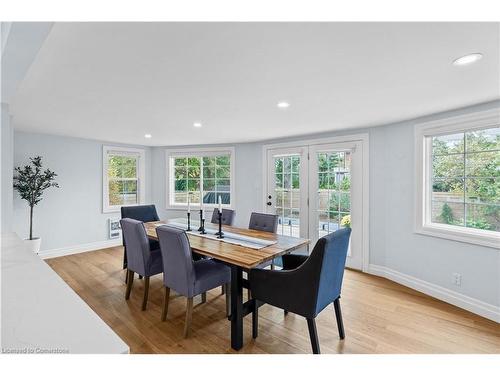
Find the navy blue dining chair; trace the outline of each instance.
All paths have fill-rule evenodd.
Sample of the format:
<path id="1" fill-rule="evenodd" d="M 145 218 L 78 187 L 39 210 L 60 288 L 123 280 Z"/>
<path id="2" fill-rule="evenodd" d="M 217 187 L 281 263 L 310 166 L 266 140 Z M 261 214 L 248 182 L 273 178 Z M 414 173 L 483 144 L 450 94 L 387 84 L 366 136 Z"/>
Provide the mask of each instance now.
<path id="1" fill-rule="evenodd" d="M 125 251 L 126 251 L 128 260 L 127 265 L 127 285 L 125 299 L 129 299 L 134 278 L 134 273 L 138 273 L 139 275 L 143 276 L 145 280 L 142 310 L 146 310 L 149 290 L 149 281 L 150 277 L 163 272 L 162 256 L 159 249 L 151 250 L 150 245 L 144 226 L 143 222 L 132 219 L 126 218 L 120 220 L 123 236 L 127 244 Z"/>
<path id="2" fill-rule="evenodd" d="M 121 219 L 128 218 L 144 222 L 159 221 L 160 219 L 158 215 L 156 210 L 155 205 L 138 205 L 134 206 L 121 206 Z M 123 235 L 122 240 L 124 248 L 123 269 L 127 269 L 127 262 L 126 241 Z M 158 241 L 153 239 L 149 239 L 150 244 L 150 248 L 153 250 L 159 249 L 159 245 Z M 125 282 L 128 280 L 127 275 Z"/>
<path id="3" fill-rule="evenodd" d="M 170 288 L 174 290 L 178 293 L 187 297 L 187 305 L 184 332 L 185 339 L 189 334 L 193 307 L 193 297 L 200 294 L 203 294 L 210 290 L 223 285 L 228 289 L 231 277 L 231 272 L 229 267 L 219 262 L 209 259 L 205 259 L 193 261 L 189 240 L 184 230 L 168 225 L 163 225 L 156 228 L 163 260 L 163 281 L 165 288 L 165 294 L 161 320 L 165 321 L 167 316 L 170 292 Z M 229 292 L 226 295 L 226 316 L 228 313 L 228 304 Z"/>
<path id="4" fill-rule="evenodd" d="M 345 335 L 340 306 L 340 295 L 351 230 L 350 228 L 344 228 L 327 235 L 318 240 L 310 256 L 292 254 L 283 256 L 283 270 L 250 269 L 249 281 L 252 294 L 257 306 L 259 301 L 284 309 L 285 313 L 290 312 L 303 316 L 307 319 L 313 353 L 320 354 L 320 349 L 315 320 L 316 316 L 326 307 L 333 302 L 340 339 L 344 339 Z M 257 327 L 254 327 L 254 337 L 257 336 Z"/>

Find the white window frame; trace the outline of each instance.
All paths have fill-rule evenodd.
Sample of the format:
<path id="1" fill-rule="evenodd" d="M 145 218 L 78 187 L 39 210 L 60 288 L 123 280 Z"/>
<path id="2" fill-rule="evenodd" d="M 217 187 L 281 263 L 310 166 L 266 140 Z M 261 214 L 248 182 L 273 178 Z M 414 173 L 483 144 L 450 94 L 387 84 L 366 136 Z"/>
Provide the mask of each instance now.
<path id="1" fill-rule="evenodd" d="M 171 210 L 187 210 L 187 203 L 176 203 L 173 201 L 175 189 L 174 186 L 174 179 L 171 178 L 173 171 L 173 157 L 198 157 L 211 156 L 223 154 L 230 154 L 230 205 L 222 204 L 223 208 L 235 209 L 235 184 L 235 151 L 234 147 L 211 147 L 209 148 L 195 148 L 167 149 L 165 153 L 166 157 L 166 209 Z M 208 204 L 204 203 L 203 208 L 213 208 L 218 207 L 218 204 Z M 191 204 L 191 209 L 196 210 L 199 205 L 195 203 L 196 204 Z M 200 180 L 203 181 L 203 167 L 200 174 Z"/>
<path id="2" fill-rule="evenodd" d="M 109 190 L 108 167 L 108 155 L 111 154 L 131 156 L 135 156 L 138 157 L 137 169 L 138 187 L 137 186 L 138 192 L 139 204 L 127 205 L 125 206 L 133 206 L 143 204 L 145 203 L 145 194 L 146 190 L 145 177 L 145 150 L 138 148 L 132 148 L 116 146 L 108 146 L 104 145 L 103 148 L 102 158 L 103 164 L 102 170 L 103 176 L 103 198 L 103 213 L 108 213 L 119 212 L 121 207 L 126 205 L 109 205 Z"/>
<path id="3" fill-rule="evenodd" d="M 457 241 L 500 249 L 500 233 L 480 229 L 463 227 L 431 222 L 431 196 L 432 144 L 431 136 L 451 134 L 488 128 L 500 127 L 500 108 L 451 117 L 446 119 L 427 122 L 415 126 L 415 164 L 416 180 L 415 223 L 415 232 L 419 234 L 428 235 Z"/>

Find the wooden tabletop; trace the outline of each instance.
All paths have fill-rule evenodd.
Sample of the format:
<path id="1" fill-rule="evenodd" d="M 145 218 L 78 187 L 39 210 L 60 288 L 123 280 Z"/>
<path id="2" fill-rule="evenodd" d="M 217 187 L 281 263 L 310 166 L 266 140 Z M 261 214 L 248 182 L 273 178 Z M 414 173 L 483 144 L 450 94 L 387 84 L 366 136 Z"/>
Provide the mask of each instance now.
<path id="1" fill-rule="evenodd" d="M 309 239 L 298 238 L 260 231 L 240 228 L 223 225 L 223 232 L 229 232 L 265 240 L 276 241 L 276 243 L 258 250 L 213 239 L 190 234 L 190 232 L 187 232 L 191 247 L 194 252 L 220 260 L 227 263 L 236 265 L 248 269 L 253 268 L 260 264 L 271 260 L 275 258 L 309 244 Z M 164 221 L 148 222 L 144 223 L 147 234 L 150 238 L 157 239 L 156 227 L 160 224 L 168 224 L 169 220 Z M 214 225 L 206 224 L 206 228 L 218 228 Z M 174 219 L 170 222 L 176 222 Z"/>

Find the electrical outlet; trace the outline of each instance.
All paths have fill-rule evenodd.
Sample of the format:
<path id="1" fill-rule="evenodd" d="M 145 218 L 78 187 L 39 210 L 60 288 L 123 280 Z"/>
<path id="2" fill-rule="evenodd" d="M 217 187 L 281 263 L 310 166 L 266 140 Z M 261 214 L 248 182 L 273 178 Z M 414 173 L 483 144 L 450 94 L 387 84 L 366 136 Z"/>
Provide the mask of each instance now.
<path id="1" fill-rule="evenodd" d="M 461 286 L 461 274 L 457 273 L 453 273 L 453 278 L 452 280 L 453 284 L 457 286 Z"/>

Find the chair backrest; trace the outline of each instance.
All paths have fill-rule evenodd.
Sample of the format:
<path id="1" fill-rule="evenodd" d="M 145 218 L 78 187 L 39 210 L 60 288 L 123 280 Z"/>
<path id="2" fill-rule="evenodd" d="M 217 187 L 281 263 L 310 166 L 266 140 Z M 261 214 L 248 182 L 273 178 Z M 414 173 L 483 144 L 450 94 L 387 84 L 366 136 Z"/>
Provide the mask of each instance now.
<path id="1" fill-rule="evenodd" d="M 155 205 L 140 205 L 136 206 L 121 206 L 121 215 L 122 219 L 127 218 L 137 220 L 143 222 L 158 221 L 160 220 L 156 210 Z M 126 240 L 124 235 L 122 239 L 123 246 L 126 247 Z"/>
<path id="2" fill-rule="evenodd" d="M 155 205 L 141 205 L 137 206 L 121 206 L 121 215 L 122 219 L 125 218 L 129 218 L 144 222 L 158 221 L 160 220 L 156 210 Z"/>
<path id="3" fill-rule="evenodd" d="M 256 230 L 269 232 L 276 233 L 277 229 L 278 221 L 278 215 L 259 213 L 252 212 L 251 215 L 248 228 Z"/>
<path id="4" fill-rule="evenodd" d="M 148 262 L 150 258 L 150 247 L 148 238 L 144 226 L 143 222 L 129 218 L 125 218 L 120 220 L 124 240 L 127 244 L 126 248 L 127 260 L 127 268 L 140 274 L 145 275 Z"/>
<path id="5" fill-rule="evenodd" d="M 321 238 L 317 243 L 310 258 L 317 252 L 322 262 L 317 293 L 316 310 L 316 315 L 318 313 L 340 296 L 341 289 L 344 271 L 349 244 L 349 240 L 351 232 L 351 228 L 343 228 L 327 235 Z"/>
<path id="6" fill-rule="evenodd" d="M 222 209 L 222 224 L 225 225 L 233 225 L 234 218 L 235 214 L 235 211 L 230 209 Z M 218 210 L 216 207 L 213 212 L 211 220 L 211 224 L 212 223 L 218 224 Z"/>
<path id="7" fill-rule="evenodd" d="M 188 297 L 192 297 L 194 293 L 194 288 L 196 277 L 189 240 L 184 230 L 168 225 L 157 226 L 157 234 L 159 241 L 163 261 L 164 273 L 164 285 L 175 290 L 175 291 Z"/>

